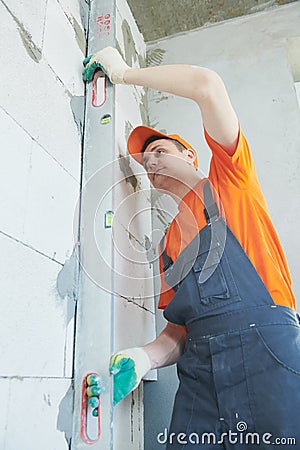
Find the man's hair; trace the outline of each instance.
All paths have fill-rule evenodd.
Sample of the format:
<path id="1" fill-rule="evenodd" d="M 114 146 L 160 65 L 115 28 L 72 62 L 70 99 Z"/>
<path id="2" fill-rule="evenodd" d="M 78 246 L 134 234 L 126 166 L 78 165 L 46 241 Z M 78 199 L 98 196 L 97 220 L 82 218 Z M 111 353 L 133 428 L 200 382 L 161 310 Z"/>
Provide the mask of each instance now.
<path id="1" fill-rule="evenodd" d="M 148 145 L 157 140 L 163 139 L 167 139 L 173 141 L 179 151 L 182 152 L 186 147 L 178 141 L 175 139 L 170 138 L 166 137 L 156 136 L 158 135 L 153 135 L 146 140 L 142 148 L 141 153 L 144 153 Z"/>

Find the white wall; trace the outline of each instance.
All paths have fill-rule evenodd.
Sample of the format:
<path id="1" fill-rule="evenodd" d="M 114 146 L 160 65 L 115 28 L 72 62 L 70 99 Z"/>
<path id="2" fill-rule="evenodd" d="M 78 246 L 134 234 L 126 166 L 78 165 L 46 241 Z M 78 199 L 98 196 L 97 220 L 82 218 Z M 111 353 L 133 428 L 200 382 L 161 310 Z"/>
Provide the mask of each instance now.
<path id="1" fill-rule="evenodd" d="M 68 396 L 71 384 L 73 357 L 73 331 L 74 300 L 67 295 L 67 284 L 72 282 L 72 273 L 61 279 L 57 291 L 57 277 L 73 250 L 73 215 L 80 188 L 81 136 L 74 119 L 71 101 L 84 95 L 81 70 L 85 49 L 84 31 L 81 22 L 81 15 L 86 7 L 77 0 L 42 0 L 38 2 L 4 0 L 0 4 L 1 44 L 0 60 L 1 68 L 0 119 L 1 136 L 0 193 L 0 243 L 1 251 L 0 274 L 1 299 L 0 338 L 0 385 L 1 393 L 0 448 L 4 450 L 29 449 L 61 450 L 69 447 L 64 434 L 70 435 L 69 420 L 72 416 L 72 397 Z"/>
<path id="2" fill-rule="evenodd" d="M 282 242 L 292 275 L 296 296 L 300 299 L 300 284 L 299 269 L 300 242 L 298 235 L 300 216 L 299 200 L 300 194 L 299 172 L 300 160 L 300 112 L 295 90 L 294 81 L 298 81 L 295 69 L 291 70 L 291 58 L 299 68 L 299 58 L 295 61 L 296 54 L 291 54 L 291 46 L 300 35 L 300 4 L 298 2 L 285 6 L 279 7 L 257 14 L 218 24 L 150 43 L 147 48 L 149 55 L 156 53 L 156 58 L 160 56 L 163 64 L 184 63 L 205 66 L 217 71 L 224 79 L 242 127 L 251 147 L 261 185 L 268 203 L 271 216 Z M 162 93 L 151 91 L 149 99 L 149 121 L 159 129 L 180 134 L 197 149 L 201 170 L 207 175 L 210 156 L 210 152 L 204 140 L 198 107 L 190 101 Z M 148 384 L 145 389 L 146 406 L 145 423 L 147 437 L 145 450 L 154 450 L 162 447 L 156 443 L 156 434 L 169 424 L 170 410 L 170 399 L 174 394 L 176 383 L 174 368 L 161 370 L 159 374 L 159 382 L 154 385 Z M 163 320 L 159 326 L 165 326 Z"/>

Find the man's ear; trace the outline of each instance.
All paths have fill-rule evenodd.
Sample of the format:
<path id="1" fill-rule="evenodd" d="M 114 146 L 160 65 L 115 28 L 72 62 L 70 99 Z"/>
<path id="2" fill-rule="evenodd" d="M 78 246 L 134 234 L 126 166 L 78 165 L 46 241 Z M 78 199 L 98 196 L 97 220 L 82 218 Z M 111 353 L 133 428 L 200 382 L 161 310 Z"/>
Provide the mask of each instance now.
<path id="1" fill-rule="evenodd" d="M 186 155 L 188 156 L 189 160 L 190 163 L 193 164 L 194 164 L 195 158 L 196 160 L 196 156 L 194 152 L 194 151 L 188 148 L 186 150 Z"/>

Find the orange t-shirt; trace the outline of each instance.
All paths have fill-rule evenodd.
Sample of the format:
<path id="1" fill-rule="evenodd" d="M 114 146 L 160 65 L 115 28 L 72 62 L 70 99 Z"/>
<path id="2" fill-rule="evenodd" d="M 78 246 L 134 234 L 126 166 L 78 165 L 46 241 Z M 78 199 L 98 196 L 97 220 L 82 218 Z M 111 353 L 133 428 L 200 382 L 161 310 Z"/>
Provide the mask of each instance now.
<path id="1" fill-rule="evenodd" d="M 213 193 L 214 198 L 220 210 L 228 225 L 242 246 L 270 293 L 275 303 L 296 309 L 296 304 L 291 285 L 291 278 L 285 256 L 275 229 L 269 216 L 267 206 L 258 181 L 254 164 L 248 144 L 241 130 L 237 146 L 234 156 L 230 156 L 205 132 L 205 138 L 213 154 L 210 165 L 209 178 L 217 195 Z M 203 188 L 207 179 L 201 179 L 183 198 L 178 207 L 179 212 L 169 226 L 165 241 L 165 249 L 168 256 L 174 261 L 182 250 L 187 246 L 201 229 L 207 224 L 203 212 Z M 162 258 L 160 256 L 161 292 L 158 308 L 164 309 L 171 300 L 175 292 L 164 282 Z"/>

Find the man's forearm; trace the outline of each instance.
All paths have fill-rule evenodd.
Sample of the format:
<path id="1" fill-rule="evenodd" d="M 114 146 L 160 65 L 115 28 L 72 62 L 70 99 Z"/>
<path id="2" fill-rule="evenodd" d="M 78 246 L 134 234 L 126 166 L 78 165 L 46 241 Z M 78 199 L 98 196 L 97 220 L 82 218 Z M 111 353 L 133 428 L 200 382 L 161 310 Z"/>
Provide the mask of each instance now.
<path id="1" fill-rule="evenodd" d="M 180 65 L 167 65 L 138 69 L 127 69 L 124 73 L 124 80 L 125 84 L 140 85 L 194 100 L 198 105 L 201 111 L 203 124 L 207 132 L 215 141 L 219 143 L 228 154 L 232 155 L 235 151 L 238 138 L 239 126 L 237 117 L 233 109 L 224 84 L 222 80 L 218 74 L 210 69 L 196 66 L 178 64 Z"/>
<path id="2" fill-rule="evenodd" d="M 174 364 L 182 354 L 184 348 L 186 337 L 186 333 L 183 328 L 179 326 L 174 324 L 169 323 L 166 327 L 158 337 L 156 340 L 150 343 L 142 348 L 147 352 L 151 362 L 151 369 L 168 366 Z"/>
<path id="3" fill-rule="evenodd" d="M 131 68 L 126 64 L 117 50 L 111 47 L 107 47 L 94 54 L 86 65 L 84 74 L 84 78 L 89 81 L 92 80 L 95 69 L 100 65 L 113 83 L 123 83 L 131 85 L 137 85 L 151 88 L 194 100 L 198 105 L 200 109 L 204 127 L 212 139 L 213 139 L 231 156 L 234 154 L 238 140 L 239 132 L 239 122 L 232 106 L 225 86 L 219 75 L 215 72 L 207 68 L 185 64 L 165 65 L 140 69 L 136 68 Z"/>
<path id="4" fill-rule="evenodd" d="M 208 95 L 214 80 L 216 80 L 218 76 L 216 73 L 209 69 L 195 66 L 179 64 L 180 65 L 167 65 L 138 69 L 133 68 L 127 70 L 124 74 L 124 83 L 129 84 L 138 85 L 148 87 L 180 96 L 192 99 L 196 101 L 200 101 Z"/>

